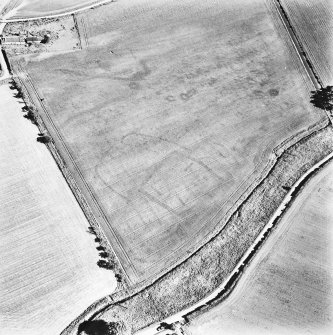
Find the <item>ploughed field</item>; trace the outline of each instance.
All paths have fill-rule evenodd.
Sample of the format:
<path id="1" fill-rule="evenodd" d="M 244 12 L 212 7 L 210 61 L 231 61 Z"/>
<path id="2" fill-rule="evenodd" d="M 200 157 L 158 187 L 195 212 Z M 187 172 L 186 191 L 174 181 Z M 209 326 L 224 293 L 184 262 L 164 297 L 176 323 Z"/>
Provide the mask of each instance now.
<path id="1" fill-rule="evenodd" d="M 20 335 L 24 334 L 35 335 L 47 334 L 52 335 L 58 334 L 83 310 L 97 299 L 113 292 L 116 286 L 116 282 L 113 273 L 99 268 L 96 264 L 99 258 L 93 236 L 87 232 L 88 223 L 46 146 L 36 141 L 38 128 L 22 116 L 22 102 L 13 97 L 15 91 L 10 90 L 7 84 L 0 86 L 0 242 L 0 297 L 0 334 Z"/>
<path id="2" fill-rule="evenodd" d="M 330 334 L 332 329 L 332 294 L 333 288 L 332 265 L 333 217 L 332 203 L 333 199 L 333 163 L 331 162 L 309 182 L 298 196 L 274 231 L 244 274 L 227 300 L 191 321 L 187 328 L 186 333 L 193 335 L 206 334 L 214 335 L 226 333 L 233 334 Z"/>
<path id="3" fill-rule="evenodd" d="M 66 12 L 75 10 L 91 5 L 101 2 L 97 0 L 9 0 L 7 5 L 10 9 L 14 9 L 14 12 L 10 15 L 10 19 L 24 18 L 35 17 L 42 17 L 44 16 L 61 14 Z"/>
<path id="4" fill-rule="evenodd" d="M 265 166 L 274 147 L 291 136 L 322 119 L 325 114 L 309 105 L 309 91 L 313 89 L 303 69 L 271 2 L 263 0 L 209 1 L 136 1 L 122 0 L 77 16 L 81 36 L 86 38 L 83 51 L 44 58 L 31 58 L 25 67 L 50 108 L 50 113 L 83 176 L 101 207 L 108 221 L 103 228 L 132 282 L 137 282 L 161 272 L 195 249 L 209 232 L 213 230 L 235 202 Z"/>
<path id="5" fill-rule="evenodd" d="M 323 82 L 324 85 L 333 85 L 333 4 L 331 0 L 281 0 L 281 2 L 304 48 L 306 53 L 313 64 L 316 71 Z"/>

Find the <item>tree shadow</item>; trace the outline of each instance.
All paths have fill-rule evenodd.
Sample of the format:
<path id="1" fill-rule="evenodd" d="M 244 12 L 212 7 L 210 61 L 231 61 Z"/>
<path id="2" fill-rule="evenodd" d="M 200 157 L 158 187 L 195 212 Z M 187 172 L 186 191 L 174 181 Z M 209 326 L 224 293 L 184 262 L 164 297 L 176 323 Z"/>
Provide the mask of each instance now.
<path id="1" fill-rule="evenodd" d="M 315 107 L 328 111 L 332 111 L 333 109 L 333 86 L 326 86 L 326 87 L 319 88 L 321 89 L 315 91 L 311 91 L 311 97 L 310 101 Z"/>
<path id="2" fill-rule="evenodd" d="M 37 138 L 37 142 L 41 143 L 46 144 L 51 142 L 51 140 L 50 136 L 45 135 L 41 135 L 43 136 L 40 136 Z"/>
<path id="3" fill-rule="evenodd" d="M 81 323 L 78 328 L 78 333 L 76 334 L 80 335 L 84 332 L 87 335 L 116 335 L 120 334 L 119 332 L 120 328 L 120 324 L 117 322 L 113 322 L 107 323 L 106 321 L 102 320 L 89 320 Z"/>

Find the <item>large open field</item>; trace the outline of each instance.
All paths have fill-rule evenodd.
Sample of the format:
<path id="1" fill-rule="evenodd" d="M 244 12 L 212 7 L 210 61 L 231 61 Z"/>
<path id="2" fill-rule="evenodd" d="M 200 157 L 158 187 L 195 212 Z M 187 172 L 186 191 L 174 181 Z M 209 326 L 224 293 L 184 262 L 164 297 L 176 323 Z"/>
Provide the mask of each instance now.
<path id="1" fill-rule="evenodd" d="M 316 71 L 325 85 L 333 84 L 333 4 L 331 0 L 282 0 L 280 1 L 287 13 L 306 52 L 314 66 Z"/>
<path id="2" fill-rule="evenodd" d="M 9 85 L 1 85 L 0 90 L 0 253 L 0 334 L 13 335 L 56 335 L 85 308 L 97 299 L 113 292 L 116 285 L 113 273 L 99 268 L 96 263 L 99 258 L 93 236 L 87 233 L 88 223 L 46 146 L 36 141 L 38 128 L 22 116 L 22 102 L 13 97 L 15 91 L 10 90 Z"/>
<path id="3" fill-rule="evenodd" d="M 79 52 L 40 59 L 31 57 L 26 68 L 49 109 L 49 113 L 106 218 L 102 223 L 107 236 L 120 258 L 132 282 L 137 282 L 159 273 L 195 249 L 209 232 L 225 217 L 226 213 L 264 167 L 274 147 L 291 136 L 323 118 L 323 114 L 308 103 L 311 85 L 283 28 L 269 2 L 264 0 L 210 1 L 133 1 L 123 0 L 88 12 L 77 17 L 87 39 L 87 48 Z M 59 138 L 53 137 L 61 150 Z M 55 134 L 50 126 L 51 135 Z"/>
<path id="4" fill-rule="evenodd" d="M 186 334 L 197 335 L 208 334 L 212 335 L 227 334 L 331 334 L 333 327 L 333 306 L 332 302 L 333 282 L 332 267 L 333 223 L 333 164 L 332 162 L 312 179 L 299 196 L 278 225 L 277 229 L 273 232 L 245 273 L 228 299 L 206 313 L 191 321 L 186 328 Z"/>

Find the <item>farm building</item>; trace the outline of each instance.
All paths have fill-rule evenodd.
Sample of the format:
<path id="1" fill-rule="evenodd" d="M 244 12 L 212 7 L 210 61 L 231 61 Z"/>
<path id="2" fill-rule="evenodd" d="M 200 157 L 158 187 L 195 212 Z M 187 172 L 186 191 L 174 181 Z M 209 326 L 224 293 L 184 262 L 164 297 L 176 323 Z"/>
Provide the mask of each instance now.
<path id="1" fill-rule="evenodd" d="M 11 44 L 25 44 L 25 36 L 21 35 L 13 36 L 6 36 L 0 35 L 0 42 L 2 45 Z"/>
<path id="2" fill-rule="evenodd" d="M 38 43 L 42 41 L 43 39 L 43 37 L 39 36 L 33 36 L 35 35 L 28 36 L 28 32 L 27 34 L 13 35 L 6 36 L 2 35 L 0 35 L 0 44 L 5 45 L 21 44 L 32 43 Z"/>
<path id="3" fill-rule="evenodd" d="M 26 43 L 39 42 L 40 42 L 44 39 L 42 37 L 38 36 L 29 36 L 25 38 Z"/>

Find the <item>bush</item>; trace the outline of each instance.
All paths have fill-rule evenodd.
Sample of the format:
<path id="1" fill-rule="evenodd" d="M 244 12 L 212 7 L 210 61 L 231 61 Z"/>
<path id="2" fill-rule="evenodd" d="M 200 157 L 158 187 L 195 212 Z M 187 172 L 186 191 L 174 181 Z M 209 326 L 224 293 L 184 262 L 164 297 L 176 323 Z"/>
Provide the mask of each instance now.
<path id="1" fill-rule="evenodd" d="M 103 252 L 99 253 L 100 257 L 105 258 L 106 258 L 110 255 L 106 252 L 104 250 Z"/>
<path id="2" fill-rule="evenodd" d="M 108 269 L 109 270 L 113 270 L 115 265 L 114 262 L 110 261 L 107 261 L 103 259 L 97 261 L 97 265 L 102 268 Z"/>
<path id="3" fill-rule="evenodd" d="M 96 233 L 94 228 L 90 226 L 89 228 L 88 226 L 88 232 L 95 235 Z"/>
<path id="4" fill-rule="evenodd" d="M 98 266 L 102 268 L 107 268 L 108 264 L 108 262 L 104 260 L 98 260 L 97 263 Z"/>
<path id="5" fill-rule="evenodd" d="M 51 142 L 51 140 L 50 136 L 44 135 L 43 135 L 37 138 L 37 140 L 38 142 L 46 144 Z"/>
<path id="6" fill-rule="evenodd" d="M 27 114 L 23 116 L 26 118 L 32 121 L 32 123 L 37 124 L 37 120 L 36 116 L 32 110 L 28 110 Z"/>
<path id="7" fill-rule="evenodd" d="M 18 91 L 15 96 L 17 98 L 23 98 L 24 96 L 24 95 L 21 89 L 19 88 L 18 87 Z"/>

